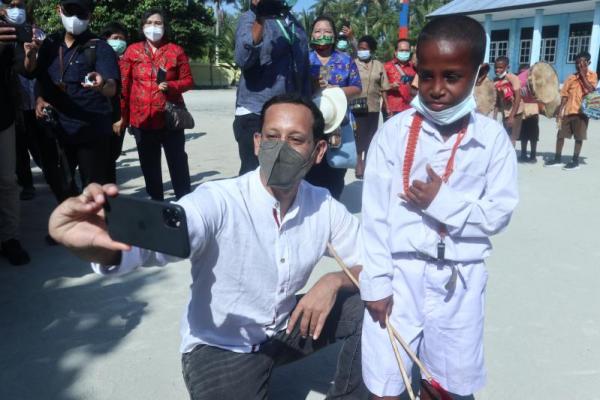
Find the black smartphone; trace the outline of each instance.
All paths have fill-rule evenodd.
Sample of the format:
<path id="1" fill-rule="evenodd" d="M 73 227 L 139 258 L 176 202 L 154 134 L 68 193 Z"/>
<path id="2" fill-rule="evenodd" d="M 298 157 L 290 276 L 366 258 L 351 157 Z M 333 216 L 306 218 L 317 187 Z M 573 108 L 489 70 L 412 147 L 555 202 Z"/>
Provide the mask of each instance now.
<path id="1" fill-rule="evenodd" d="M 108 198 L 104 208 L 109 235 L 113 240 L 181 258 L 189 258 L 190 252 L 189 235 L 185 210 L 180 205 L 135 198 L 123 195 L 112 198 Z"/>
<path id="2" fill-rule="evenodd" d="M 22 24 L 20 25 L 14 25 L 14 26 L 16 30 L 17 42 L 22 43 L 31 43 L 33 40 L 33 29 L 32 25 L 28 24 Z"/>
<path id="3" fill-rule="evenodd" d="M 160 84 L 166 81 L 167 76 L 167 72 L 165 69 L 161 68 L 159 68 L 157 72 L 157 79 L 156 77 L 157 84 Z"/>

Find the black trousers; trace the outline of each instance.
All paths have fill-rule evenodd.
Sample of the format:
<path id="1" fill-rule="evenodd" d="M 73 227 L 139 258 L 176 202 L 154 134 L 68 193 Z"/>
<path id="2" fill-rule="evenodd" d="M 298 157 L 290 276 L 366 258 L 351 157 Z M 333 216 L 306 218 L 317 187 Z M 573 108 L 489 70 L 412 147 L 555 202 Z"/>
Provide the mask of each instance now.
<path id="1" fill-rule="evenodd" d="M 339 200 L 343 191 L 345 184 L 344 180 L 347 169 L 332 168 L 324 157 L 320 164 L 314 165 L 308 173 L 305 180 L 315 186 L 323 187 L 329 190 L 333 198 Z"/>
<path id="2" fill-rule="evenodd" d="M 283 365 L 303 358 L 337 341 L 343 341 L 333 382 L 327 394 L 327 399 L 366 399 L 368 394 L 362 379 L 361 360 L 361 342 L 362 320 L 364 313 L 364 306 L 359 294 L 340 293 L 335 305 L 327 319 L 321 336 L 315 341 L 310 338 L 303 339 L 299 333 L 298 324 L 289 336 L 283 331 L 278 333 L 267 342 L 262 344 L 260 349 L 257 353 L 242 354 L 205 345 L 197 346 L 193 351 L 182 356 L 183 377 L 192 400 L 210 400 L 214 399 L 225 400 L 267 400 L 269 384 L 273 367 Z"/>
<path id="3" fill-rule="evenodd" d="M 124 132 L 119 135 L 113 134 L 110 139 L 110 153 L 111 155 L 108 167 L 108 177 L 109 183 L 117 183 L 116 168 L 116 163 L 121 154 L 123 146 L 124 138 L 126 133 Z"/>
<path id="4" fill-rule="evenodd" d="M 174 131 L 162 130 L 147 130 L 136 128 L 131 128 L 136 139 L 137 147 L 141 166 L 145 181 L 147 194 L 154 200 L 164 201 L 164 194 L 161 164 L 161 147 L 164 151 L 173 187 L 177 200 L 191 192 L 191 181 L 188 162 L 188 157 L 185 151 L 185 135 L 183 130 Z"/>
<path id="5" fill-rule="evenodd" d="M 35 111 L 32 110 L 28 111 L 22 111 L 15 124 L 16 134 L 16 170 L 18 182 L 21 187 L 33 187 L 33 179 L 30 162 L 30 154 L 36 164 L 41 167 L 39 147 L 39 138 L 43 133 L 35 117 Z"/>
<path id="6" fill-rule="evenodd" d="M 233 127 L 235 139 L 238 144 L 238 148 L 241 164 L 239 172 L 239 176 L 254 170 L 258 167 L 259 163 L 254 151 L 254 134 L 261 131 L 262 127 L 260 125 L 260 116 L 256 114 L 247 114 L 249 115 L 235 116 Z"/>

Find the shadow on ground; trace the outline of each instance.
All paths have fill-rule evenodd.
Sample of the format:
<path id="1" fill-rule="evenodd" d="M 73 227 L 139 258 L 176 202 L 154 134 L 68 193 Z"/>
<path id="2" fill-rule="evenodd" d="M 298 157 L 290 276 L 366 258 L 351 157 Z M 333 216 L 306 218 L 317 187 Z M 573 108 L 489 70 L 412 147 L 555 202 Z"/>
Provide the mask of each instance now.
<path id="1" fill-rule="evenodd" d="M 77 400 L 68 392 L 83 370 L 94 357 L 111 352 L 139 323 L 146 310 L 147 303 L 136 300 L 136 293 L 148 279 L 159 280 L 158 272 L 150 274 L 134 274 L 118 281 L 111 279 L 102 279 L 91 274 L 90 265 L 77 259 L 60 246 L 47 246 L 43 240 L 47 232 L 47 219 L 55 204 L 47 187 L 43 186 L 38 173 L 36 180 L 38 191 L 36 199 L 29 202 L 23 202 L 22 241 L 33 261 L 25 267 L 10 267 L 4 259 L 0 259 L 0 354 L 0 398 L 13 400 L 28 399 Z"/>

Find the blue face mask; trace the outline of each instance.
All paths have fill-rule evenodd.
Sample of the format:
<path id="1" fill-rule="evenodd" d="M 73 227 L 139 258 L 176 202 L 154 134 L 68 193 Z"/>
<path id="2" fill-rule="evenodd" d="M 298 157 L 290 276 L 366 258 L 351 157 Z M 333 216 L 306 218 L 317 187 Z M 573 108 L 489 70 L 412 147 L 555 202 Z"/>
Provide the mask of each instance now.
<path id="1" fill-rule="evenodd" d="M 340 40 L 339 42 L 338 40 L 337 46 L 336 44 L 337 49 L 344 51 L 348 49 L 348 42 L 345 40 Z"/>
<path id="2" fill-rule="evenodd" d="M 371 54 L 370 50 L 358 50 L 357 52 L 357 56 L 360 60 L 365 61 L 370 59 L 371 58 Z"/>
<path id="3" fill-rule="evenodd" d="M 475 76 L 475 80 L 472 87 L 471 92 L 463 101 L 456 105 L 441 111 L 435 111 L 428 108 L 418 95 L 411 101 L 411 106 L 424 116 L 425 119 L 432 122 L 437 125 L 443 126 L 451 124 L 476 110 L 477 106 L 474 95 L 475 87 L 481 66 L 479 67 Z"/>

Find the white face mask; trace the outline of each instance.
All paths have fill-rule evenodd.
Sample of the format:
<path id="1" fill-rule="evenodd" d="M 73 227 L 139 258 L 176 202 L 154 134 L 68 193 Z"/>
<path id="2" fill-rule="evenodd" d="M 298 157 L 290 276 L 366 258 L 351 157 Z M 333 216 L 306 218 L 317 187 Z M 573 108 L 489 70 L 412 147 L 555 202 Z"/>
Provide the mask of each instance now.
<path id="1" fill-rule="evenodd" d="M 504 71 L 496 76 L 500 79 L 504 79 L 506 76 L 508 72 L 506 71 Z"/>
<path id="2" fill-rule="evenodd" d="M 83 20 L 74 15 L 74 16 L 67 17 L 61 13 L 61 19 L 64 27 L 67 32 L 72 34 L 76 36 L 84 32 L 88 29 L 89 24 L 89 20 Z"/>
<path id="3" fill-rule="evenodd" d="M 164 34 L 164 28 L 159 26 L 148 26 L 143 29 L 143 30 L 145 37 L 149 40 L 153 42 L 157 42 L 161 40 L 163 38 Z"/>
<path id="4" fill-rule="evenodd" d="M 365 61 L 370 59 L 371 58 L 371 54 L 370 50 L 358 50 L 357 52 L 357 56 L 360 60 Z"/>
<path id="5" fill-rule="evenodd" d="M 476 110 L 477 106 L 474 95 L 475 87 L 481 66 L 479 66 L 472 86 L 471 93 L 460 103 L 447 109 L 440 111 L 436 111 L 429 109 L 421 99 L 419 94 L 411 101 L 411 106 L 424 116 L 428 120 L 438 125 L 442 126 L 449 125 L 455 122 Z"/>
<path id="6" fill-rule="evenodd" d="M 6 10 L 6 14 L 8 22 L 18 25 L 24 24 L 26 21 L 26 12 L 24 9 L 20 8 L 16 8 L 12 7 L 14 8 L 9 8 Z"/>

